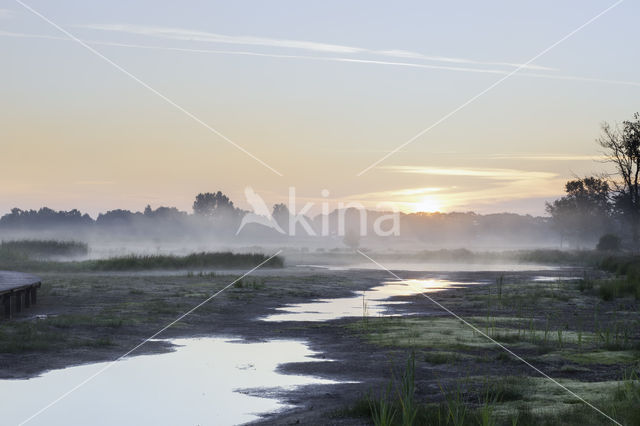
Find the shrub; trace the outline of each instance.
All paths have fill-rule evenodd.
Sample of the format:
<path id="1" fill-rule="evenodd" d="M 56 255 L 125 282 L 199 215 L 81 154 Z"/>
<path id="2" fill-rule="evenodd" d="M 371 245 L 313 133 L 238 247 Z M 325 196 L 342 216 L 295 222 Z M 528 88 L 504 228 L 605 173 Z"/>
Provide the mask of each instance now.
<path id="1" fill-rule="evenodd" d="M 597 250 L 602 251 L 619 251 L 621 246 L 621 241 L 619 237 L 613 234 L 604 234 L 600 239 L 596 247 Z"/>

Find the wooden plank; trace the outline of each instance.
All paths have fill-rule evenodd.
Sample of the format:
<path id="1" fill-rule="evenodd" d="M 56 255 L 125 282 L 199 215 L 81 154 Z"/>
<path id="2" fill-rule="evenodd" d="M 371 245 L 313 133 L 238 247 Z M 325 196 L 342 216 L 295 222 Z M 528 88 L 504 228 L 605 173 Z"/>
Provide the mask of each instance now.
<path id="1" fill-rule="evenodd" d="M 37 276 L 30 274 L 18 272 L 8 271 L 0 271 L 0 294 L 31 286 L 36 284 L 42 281 Z"/>
<path id="2" fill-rule="evenodd" d="M 2 298 L 2 304 L 4 308 L 4 314 L 5 318 L 12 318 L 15 312 L 21 312 L 23 306 L 27 308 L 36 303 L 36 294 L 37 290 L 41 285 L 41 280 L 36 276 L 25 273 L 9 271 L 0 271 L 0 295 Z"/>

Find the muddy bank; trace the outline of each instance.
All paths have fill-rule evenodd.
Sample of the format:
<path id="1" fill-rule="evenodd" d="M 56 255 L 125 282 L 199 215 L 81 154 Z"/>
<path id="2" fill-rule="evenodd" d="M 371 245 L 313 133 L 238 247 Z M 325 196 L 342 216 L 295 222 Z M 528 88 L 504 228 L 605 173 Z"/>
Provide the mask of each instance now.
<path id="1" fill-rule="evenodd" d="M 280 366 L 282 372 L 317 376 L 345 382 L 337 385 L 309 386 L 295 390 L 265 389 L 246 391 L 253 393 L 275 395 L 297 408 L 267 415 L 260 423 L 269 424 L 303 423 L 366 424 L 368 419 L 353 417 L 353 407 L 370 391 L 383 388 L 404 364 L 409 351 L 417 351 L 421 361 L 416 364 L 416 399 L 433 401 L 442 398 L 439 387 L 462 377 L 479 376 L 532 376 L 532 371 L 522 363 L 505 357 L 497 347 L 480 346 L 439 348 L 448 356 L 437 360 L 429 347 L 412 342 L 405 344 L 401 338 L 384 344 L 371 339 L 371 329 L 361 328 L 363 317 L 340 319 L 318 323 L 291 321 L 274 323 L 257 320 L 273 313 L 283 305 L 308 302 L 312 299 L 348 297 L 355 291 L 369 290 L 390 278 L 385 271 L 339 271 L 294 268 L 275 274 L 273 270 L 243 279 L 159 337 L 163 338 L 220 335 L 238 336 L 251 341 L 284 338 L 305 340 L 324 362 L 293 363 Z M 15 337 L 4 341 L 0 361 L 0 375 L 4 378 L 30 377 L 44 371 L 89 362 L 106 361 L 115 359 L 177 317 L 235 279 L 229 275 L 155 275 L 43 274 L 44 285 L 39 304 L 17 321 L 2 324 L 2 333 Z M 511 286 L 528 285 L 538 276 L 556 278 L 581 276 L 582 270 L 563 269 L 555 271 L 487 272 L 397 272 L 404 279 L 436 278 L 475 284 L 429 294 L 435 299 L 463 317 L 478 318 L 487 315 L 486 301 L 499 277 Z M 534 358 L 540 367 L 558 377 L 589 381 L 613 380 L 618 372 L 616 368 L 597 364 L 579 368 L 561 357 L 546 357 L 536 346 L 517 348 L 522 356 Z M 405 314 L 404 318 L 435 319 L 449 316 L 424 296 L 414 295 L 393 298 L 410 303 L 390 306 L 390 314 Z M 575 320 L 576 310 L 556 309 L 560 303 L 571 305 L 572 301 L 559 298 L 556 304 L 544 303 L 554 314 L 549 327 L 555 329 Z M 132 355 L 145 354 L 171 350 L 171 346 L 161 342 L 148 342 Z M 20 341 L 21 328 L 27 329 L 32 341 L 31 346 Z M 500 307 L 505 315 L 518 310 L 517 301 L 512 307 Z M 595 301 L 580 300 L 581 307 L 587 306 Z M 515 290 L 503 296 L 516 299 Z M 602 321 L 606 321 L 608 313 L 601 313 Z M 34 319 L 36 315 L 46 315 L 46 319 Z M 539 281 L 540 289 L 548 285 Z M 381 318 L 366 319 L 374 323 Z"/>

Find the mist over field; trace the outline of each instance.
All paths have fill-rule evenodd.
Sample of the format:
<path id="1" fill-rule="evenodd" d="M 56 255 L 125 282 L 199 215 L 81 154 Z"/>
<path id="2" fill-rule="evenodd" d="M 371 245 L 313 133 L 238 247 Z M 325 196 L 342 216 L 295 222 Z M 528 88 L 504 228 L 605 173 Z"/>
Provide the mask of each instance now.
<path id="1" fill-rule="evenodd" d="M 494 250 L 560 247 L 560 239 L 553 229 L 549 218 L 506 214 L 482 215 L 471 213 L 398 214 L 398 235 L 377 235 L 373 227 L 374 221 L 383 216 L 390 216 L 392 212 L 367 211 L 361 212 L 354 209 L 344 212 L 335 211 L 327 216 L 304 217 L 296 225 L 294 234 L 289 233 L 289 214 L 273 216 L 286 234 L 252 223 L 247 225 L 237 234 L 242 218 L 247 212 L 236 210 L 208 215 L 189 214 L 172 208 L 161 207 L 155 210 L 148 209 L 142 213 L 117 210 L 101 214 L 95 219 L 78 211 L 60 212 L 44 209 L 37 212 L 16 210 L 0 218 L 0 238 L 4 240 L 35 239 L 76 240 L 90 243 L 92 256 L 123 250 L 133 253 L 180 253 L 222 249 L 245 250 L 260 247 L 266 250 L 278 247 L 314 250 L 348 249 L 350 242 L 344 236 L 358 235 L 355 246 L 370 249 L 389 251 L 397 250 L 406 251 L 465 248 L 481 250 Z M 580 241 L 583 248 L 598 241 Z M 309 224 L 312 234 L 301 224 L 302 220 Z M 381 227 L 393 225 L 389 218 Z"/>
<path id="2" fill-rule="evenodd" d="M 640 426 L 640 54 L 640 2 L 627 0 L 399 2 L 365 1 L 165 1 L 0 0 L 0 425 L 56 426 L 295 425 L 376 426 Z"/>

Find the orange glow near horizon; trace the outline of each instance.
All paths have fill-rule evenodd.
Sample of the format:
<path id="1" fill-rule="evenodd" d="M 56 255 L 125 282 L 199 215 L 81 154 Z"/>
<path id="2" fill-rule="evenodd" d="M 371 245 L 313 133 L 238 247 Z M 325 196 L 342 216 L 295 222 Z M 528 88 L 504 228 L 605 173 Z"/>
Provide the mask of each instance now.
<path id="1" fill-rule="evenodd" d="M 443 210 L 443 204 L 441 200 L 433 196 L 426 196 L 421 199 L 413 204 L 413 210 L 416 212 L 423 212 L 430 213 L 439 212 Z"/>

